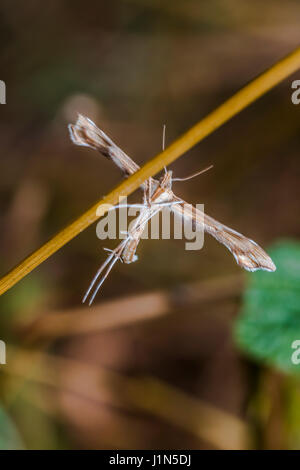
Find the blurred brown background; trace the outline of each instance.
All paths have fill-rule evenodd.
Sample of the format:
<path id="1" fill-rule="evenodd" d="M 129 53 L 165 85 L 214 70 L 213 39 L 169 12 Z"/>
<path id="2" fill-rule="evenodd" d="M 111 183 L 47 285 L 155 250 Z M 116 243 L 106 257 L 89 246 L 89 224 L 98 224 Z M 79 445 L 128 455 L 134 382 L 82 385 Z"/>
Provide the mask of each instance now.
<path id="1" fill-rule="evenodd" d="M 52 257 L 0 299 L 0 337 L 9 345 L 7 364 L 1 368 L 1 392 L 3 405 L 14 421 L 25 448 L 285 448 L 299 446 L 286 431 L 280 409 L 281 376 L 247 360 L 232 343 L 231 325 L 239 310 L 244 274 L 226 249 L 207 236 L 201 252 L 185 251 L 183 240 L 144 240 L 140 245 L 138 263 L 116 266 L 90 310 L 81 307 L 81 298 L 94 272 L 105 258 L 102 247 L 116 247 L 117 241 L 99 242 L 93 225 Z M 91 205 L 122 179 L 114 165 L 90 150 L 71 145 L 66 123 L 75 122 L 77 111 L 89 116 L 140 165 L 161 149 L 162 127 L 166 122 L 168 144 L 250 80 L 299 45 L 300 4 L 295 0 L 278 1 L 191 0 L 166 2 L 156 0 L 58 1 L 43 3 L 31 0 L 25 3 L 2 0 L 0 10 L 1 76 L 7 87 L 7 104 L 0 107 L 1 168 L 0 173 L 1 270 L 3 274 Z M 177 194 L 194 203 L 203 202 L 207 213 L 257 241 L 265 249 L 274 239 L 299 236 L 300 107 L 291 103 L 291 82 L 300 76 L 299 71 L 170 166 L 176 176 L 185 176 L 214 163 L 214 169 L 199 178 L 173 186 Z"/>

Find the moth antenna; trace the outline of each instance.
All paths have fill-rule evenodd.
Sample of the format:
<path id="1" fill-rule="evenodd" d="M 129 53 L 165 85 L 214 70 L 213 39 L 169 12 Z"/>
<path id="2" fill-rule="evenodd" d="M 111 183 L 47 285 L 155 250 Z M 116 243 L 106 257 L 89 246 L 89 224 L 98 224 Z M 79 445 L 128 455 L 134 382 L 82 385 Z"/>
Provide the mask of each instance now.
<path id="1" fill-rule="evenodd" d="M 187 177 L 181 178 L 173 178 L 172 181 L 185 181 L 189 180 L 206 172 L 212 168 L 213 168 L 213 165 L 211 165 L 209 166 L 203 170 L 202 170 Z"/>
<path id="2" fill-rule="evenodd" d="M 166 150 L 165 149 L 165 145 L 166 129 L 166 124 L 164 124 L 163 127 L 162 142 L 162 151 Z M 165 174 L 167 173 L 167 169 L 165 165 L 164 170 Z"/>
<path id="3" fill-rule="evenodd" d="M 165 144 L 166 128 L 166 124 L 163 125 L 162 141 L 162 149 L 164 152 L 165 148 Z"/>

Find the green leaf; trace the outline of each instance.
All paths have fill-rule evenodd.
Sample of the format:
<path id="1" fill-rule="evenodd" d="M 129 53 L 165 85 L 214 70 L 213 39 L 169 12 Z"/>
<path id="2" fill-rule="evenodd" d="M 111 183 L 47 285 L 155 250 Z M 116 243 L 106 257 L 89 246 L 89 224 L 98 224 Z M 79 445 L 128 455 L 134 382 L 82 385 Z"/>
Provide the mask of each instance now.
<path id="1" fill-rule="evenodd" d="M 8 415 L 1 406 L 0 409 L 0 450 L 8 450 L 23 449 L 24 447 L 18 432 L 14 424 Z"/>
<path id="2" fill-rule="evenodd" d="M 268 252 L 277 266 L 277 270 L 273 273 L 262 271 L 255 272 L 248 276 L 248 285 L 244 293 L 242 310 L 235 326 L 235 337 L 240 347 L 249 354 L 267 364 L 272 365 L 286 372 L 300 375 L 300 365 L 293 364 L 291 358 L 294 351 L 291 344 L 296 340 L 300 340 L 300 243 L 295 241 L 282 241 L 275 244 Z"/>

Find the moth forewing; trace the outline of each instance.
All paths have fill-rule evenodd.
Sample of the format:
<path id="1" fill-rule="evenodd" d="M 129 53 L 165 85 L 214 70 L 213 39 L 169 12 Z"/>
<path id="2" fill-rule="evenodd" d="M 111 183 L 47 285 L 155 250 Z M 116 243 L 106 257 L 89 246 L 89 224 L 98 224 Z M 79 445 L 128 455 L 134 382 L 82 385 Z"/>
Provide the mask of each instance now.
<path id="1" fill-rule="evenodd" d="M 262 248 L 257 243 L 234 230 L 217 221 L 193 206 L 189 204 L 183 205 L 173 205 L 171 209 L 175 213 L 180 216 L 192 220 L 195 230 L 199 224 L 204 230 L 229 249 L 235 258 L 238 265 L 249 271 L 255 271 L 259 269 L 270 271 L 275 271 L 276 267 L 272 260 Z M 175 201 L 177 198 L 175 195 Z"/>
<path id="2" fill-rule="evenodd" d="M 106 135 L 102 130 L 98 128 L 92 120 L 78 113 L 78 117 L 76 123 L 68 126 L 70 137 L 73 143 L 80 146 L 84 146 L 98 151 L 106 158 L 111 159 L 114 163 L 122 172 L 125 177 L 127 177 L 140 169 L 139 165 L 137 164 Z M 150 178 L 153 189 L 155 189 L 158 183 L 152 178 Z M 149 182 L 144 182 L 141 187 L 145 189 L 149 186 Z"/>

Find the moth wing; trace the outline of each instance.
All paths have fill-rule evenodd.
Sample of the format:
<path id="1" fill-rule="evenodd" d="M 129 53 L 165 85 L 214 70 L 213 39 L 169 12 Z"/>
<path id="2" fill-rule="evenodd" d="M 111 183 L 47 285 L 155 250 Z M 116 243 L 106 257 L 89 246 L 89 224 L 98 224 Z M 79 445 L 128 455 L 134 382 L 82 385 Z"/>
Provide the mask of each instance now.
<path id="1" fill-rule="evenodd" d="M 270 271 L 275 271 L 276 267 L 272 260 L 268 255 L 257 243 L 241 234 L 217 221 L 203 212 L 189 204 L 183 204 L 182 205 L 178 204 L 172 206 L 172 211 L 177 214 L 192 221 L 194 229 L 203 227 L 204 231 L 208 233 L 225 246 L 233 255 L 238 265 L 249 271 L 263 270 Z M 174 200 L 179 200 L 175 195 Z"/>

